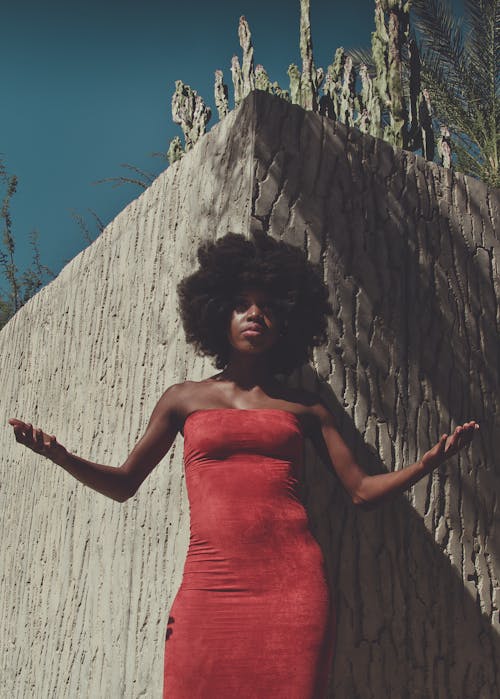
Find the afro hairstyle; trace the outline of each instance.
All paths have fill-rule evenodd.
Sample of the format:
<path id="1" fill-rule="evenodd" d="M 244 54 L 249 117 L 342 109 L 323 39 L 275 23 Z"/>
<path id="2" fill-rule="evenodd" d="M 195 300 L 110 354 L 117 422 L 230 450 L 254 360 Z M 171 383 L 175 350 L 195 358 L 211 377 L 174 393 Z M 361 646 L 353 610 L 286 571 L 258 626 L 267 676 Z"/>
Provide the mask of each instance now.
<path id="1" fill-rule="evenodd" d="M 223 369 L 229 361 L 231 349 L 227 333 L 236 299 L 243 289 L 251 287 L 261 289 L 270 295 L 273 309 L 282 330 L 276 344 L 268 351 L 272 373 L 286 375 L 311 360 L 313 347 L 327 343 L 327 316 L 334 313 L 328 298 L 328 289 L 322 278 L 320 265 L 310 262 L 300 248 L 260 232 L 253 234 L 253 240 L 231 232 L 214 241 L 202 241 L 197 250 L 199 269 L 182 279 L 177 286 L 180 315 L 187 342 L 193 345 L 199 355 L 214 357 L 216 369 Z"/>

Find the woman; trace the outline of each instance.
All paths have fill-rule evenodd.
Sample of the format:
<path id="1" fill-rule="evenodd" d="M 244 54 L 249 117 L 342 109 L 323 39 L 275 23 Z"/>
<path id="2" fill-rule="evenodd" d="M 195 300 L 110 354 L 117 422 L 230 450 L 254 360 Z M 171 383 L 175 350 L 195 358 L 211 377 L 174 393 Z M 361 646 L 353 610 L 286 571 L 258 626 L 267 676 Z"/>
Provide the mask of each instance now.
<path id="1" fill-rule="evenodd" d="M 264 235 L 256 235 L 253 242 L 231 232 L 219 240 L 202 244 L 197 252 L 200 269 L 179 283 L 180 310 L 187 341 L 201 354 L 213 357 L 220 372 L 200 382 L 188 381 L 168 387 L 153 410 L 146 432 L 119 469 L 92 463 L 67 452 L 56 438 L 19 420 L 11 419 L 17 441 L 54 461 L 85 484 L 121 502 L 131 497 L 168 451 L 179 431 L 184 435 L 184 459 L 191 520 L 191 537 L 182 583 L 170 611 L 165 648 L 164 697 L 182 699 L 238 697 L 310 699 L 324 697 L 333 653 L 334 615 L 325 578 L 325 566 L 319 546 L 310 533 L 306 513 L 299 495 L 305 436 L 330 457 L 331 465 L 355 505 L 370 505 L 406 489 L 470 443 L 477 425 L 473 420 L 457 427 L 451 436 L 446 435 L 416 463 L 393 472 L 370 476 L 359 466 L 337 430 L 332 414 L 315 394 L 286 386 L 276 375 L 287 375 L 310 359 L 312 348 L 326 342 L 327 317 L 333 313 L 318 267 L 310 263 L 300 249 Z"/>

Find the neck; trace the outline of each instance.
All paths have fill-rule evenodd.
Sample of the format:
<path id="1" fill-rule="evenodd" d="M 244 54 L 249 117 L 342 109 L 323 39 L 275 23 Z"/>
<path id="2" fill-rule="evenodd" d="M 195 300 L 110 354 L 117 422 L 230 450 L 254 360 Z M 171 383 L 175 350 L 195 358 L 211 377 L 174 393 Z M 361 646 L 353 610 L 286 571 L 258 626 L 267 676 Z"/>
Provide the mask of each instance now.
<path id="1" fill-rule="evenodd" d="M 276 383 L 276 380 L 270 370 L 269 363 L 266 356 L 262 355 L 257 355 L 251 356 L 247 355 L 235 354 L 230 359 L 222 373 L 222 377 L 233 382 L 241 389 L 250 389 L 254 387 L 264 387 Z"/>

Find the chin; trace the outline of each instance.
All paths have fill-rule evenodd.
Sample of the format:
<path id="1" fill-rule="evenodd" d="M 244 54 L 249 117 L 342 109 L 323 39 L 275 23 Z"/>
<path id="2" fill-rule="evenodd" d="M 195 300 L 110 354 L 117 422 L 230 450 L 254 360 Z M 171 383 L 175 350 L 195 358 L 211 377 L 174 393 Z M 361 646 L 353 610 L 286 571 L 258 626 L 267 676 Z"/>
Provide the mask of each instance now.
<path id="1" fill-rule="evenodd" d="M 238 350 L 244 353 L 246 352 L 251 354 L 260 353 L 264 353 L 269 351 L 270 347 L 261 345 L 257 342 L 253 342 L 248 340 L 246 340 L 238 345 Z"/>

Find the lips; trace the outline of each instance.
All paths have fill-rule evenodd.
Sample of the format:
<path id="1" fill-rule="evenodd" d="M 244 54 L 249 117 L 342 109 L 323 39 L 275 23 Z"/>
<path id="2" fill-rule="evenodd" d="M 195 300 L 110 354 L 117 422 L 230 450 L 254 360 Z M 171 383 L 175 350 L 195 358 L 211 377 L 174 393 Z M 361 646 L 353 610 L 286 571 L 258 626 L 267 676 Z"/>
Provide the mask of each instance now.
<path id="1" fill-rule="evenodd" d="M 242 330 L 242 334 L 247 334 L 254 335 L 261 334 L 265 332 L 265 330 L 262 326 L 258 324 L 253 323 L 248 325 Z"/>

